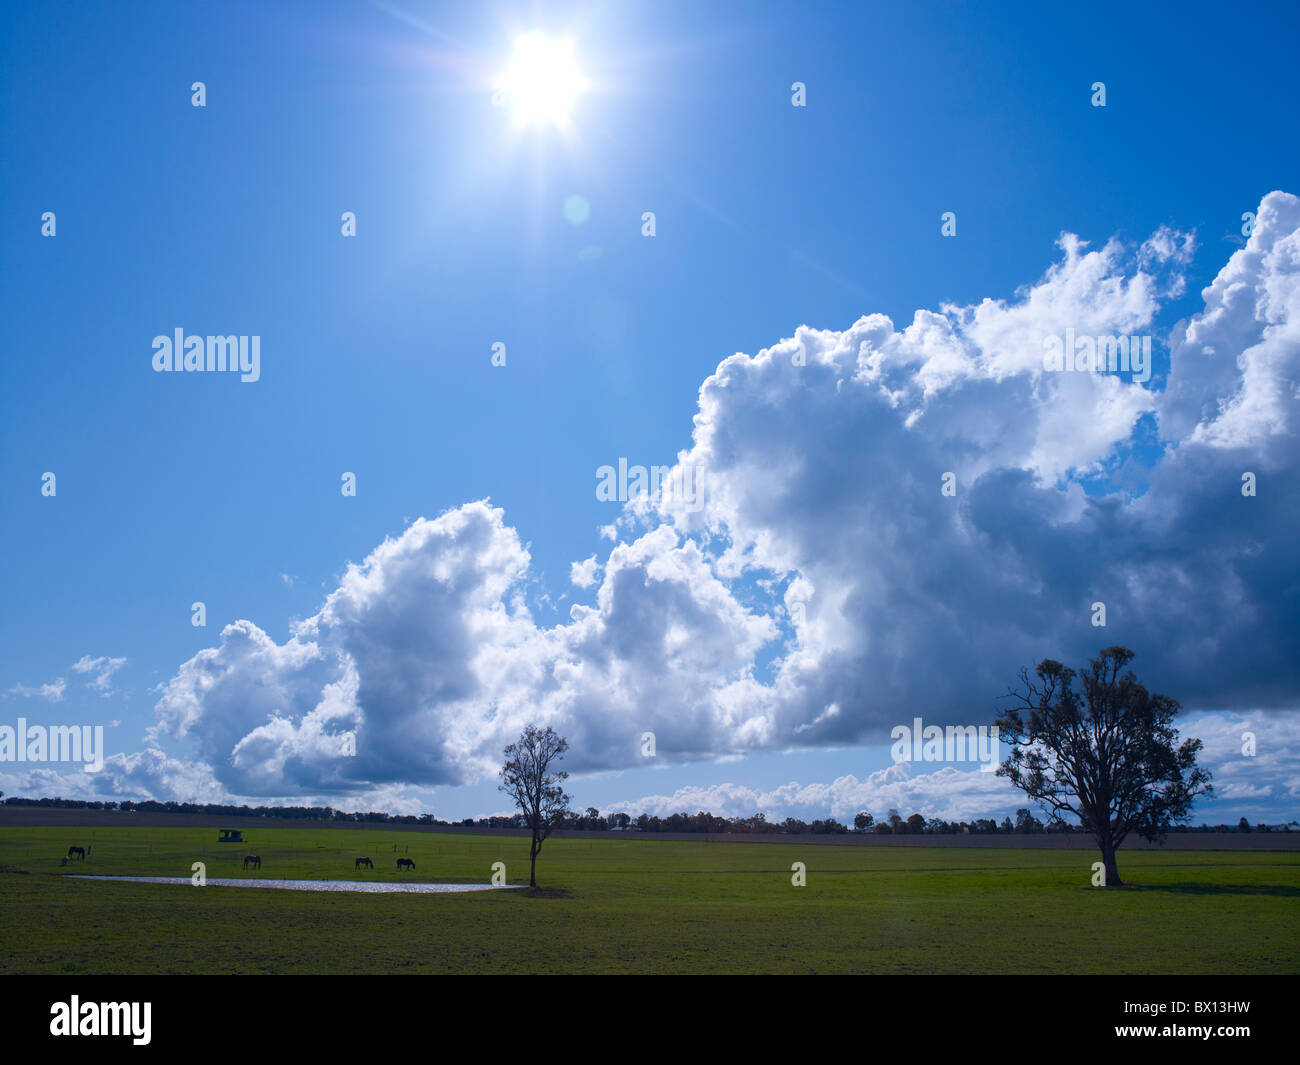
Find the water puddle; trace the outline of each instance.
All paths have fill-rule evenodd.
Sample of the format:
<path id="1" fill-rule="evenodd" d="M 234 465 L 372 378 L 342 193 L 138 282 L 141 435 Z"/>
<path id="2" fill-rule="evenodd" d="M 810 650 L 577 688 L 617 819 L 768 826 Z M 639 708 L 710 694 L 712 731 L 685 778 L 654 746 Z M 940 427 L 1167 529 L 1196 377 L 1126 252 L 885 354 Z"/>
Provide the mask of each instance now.
<path id="1" fill-rule="evenodd" d="M 210 878 L 206 882 L 206 886 L 265 888 L 325 892 L 400 893 L 442 893 L 487 891 L 523 886 L 515 885 L 398 882 L 380 882 L 260 879 L 254 878 Z M 190 877 L 157 877 L 86 875 L 71 875 L 71 879 L 85 879 L 142 883 L 192 885 Z"/>

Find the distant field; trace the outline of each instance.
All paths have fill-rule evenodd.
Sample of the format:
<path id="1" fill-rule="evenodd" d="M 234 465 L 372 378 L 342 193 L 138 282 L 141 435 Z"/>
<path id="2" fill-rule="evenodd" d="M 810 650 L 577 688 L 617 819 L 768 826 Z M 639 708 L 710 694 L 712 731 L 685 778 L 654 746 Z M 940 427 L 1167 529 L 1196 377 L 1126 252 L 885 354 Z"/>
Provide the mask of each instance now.
<path id="1" fill-rule="evenodd" d="M 218 845 L 215 827 L 0 827 L 0 973 L 35 973 L 775 972 L 932 973 L 1300 973 L 1300 853 L 1275 851 L 1122 851 L 1119 869 L 1130 885 L 1118 891 L 1090 887 L 1092 853 L 1074 851 L 679 841 L 603 835 L 549 840 L 538 865 L 542 890 L 438 895 L 362 895 L 69 880 L 62 872 L 189 877 L 193 861 L 204 861 L 208 877 L 241 877 L 240 859 L 251 850 L 263 857 L 262 878 L 397 880 L 396 856 L 413 858 L 418 881 L 487 882 L 493 862 L 506 862 L 508 883 L 528 882 L 526 837 L 329 828 L 265 828 L 230 821 L 249 836 L 245 845 Z M 90 860 L 61 870 L 58 860 L 72 843 L 92 848 Z M 791 886 L 793 862 L 807 864 L 807 887 Z M 354 872 L 354 857 L 371 856 L 375 872 Z"/>
<path id="2" fill-rule="evenodd" d="M 357 827 L 344 821 L 315 822 L 285 818 L 224 817 L 220 815 L 155 812 L 128 812 L 54 807 L 35 807 L 0 804 L 0 836 L 10 826 L 79 827 L 202 828 L 212 827 L 301 829 L 306 825 L 323 832 Z M 843 834 L 802 834 L 796 838 L 799 845 L 910 847 L 972 847 L 1095 850 L 1095 842 L 1085 833 L 899 835 L 851 832 Z M 1300 850 L 1300 832 L 1230 832 L 1171 832 L 1164 841 L 1151 845 L 1135 836 L 1125 842 L 1126 850 Z M 656 840 L 711 841 L 790 842 L 789 834 L 773 833 L 751 835 L 657 832 L 643 834 L 633 830 L 628 836 Z M 378 830 L 399 832 L 528 836 L 525 829 L 479 829 L 455 825 L 376 824 Z M 554 836 L 590 840 L 605 834 L 561 829 Z M 617 838 L 624 833 L 611 833 L 608 838 Z"/>

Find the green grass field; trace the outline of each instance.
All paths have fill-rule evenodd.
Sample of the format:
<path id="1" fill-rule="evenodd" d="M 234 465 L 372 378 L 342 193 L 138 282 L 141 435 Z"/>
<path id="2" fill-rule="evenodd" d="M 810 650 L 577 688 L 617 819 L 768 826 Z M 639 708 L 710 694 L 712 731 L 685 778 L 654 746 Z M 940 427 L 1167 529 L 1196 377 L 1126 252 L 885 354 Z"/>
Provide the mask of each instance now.
<path id="1" fill-rule="evenodd" d="M 192 861 L 205 861 L 208 877 L 257 876 L 279 879 L 396 879 L 394 845 L 409 847 L 419 881 L 486 883 L 496 860 L 506 862 L 509 883 L 527 883 L 526 838 L 348 829 L 259 829 L 251 827 L 246 845 L 217 845 L 215 828 L 5 828 L 0 833 L 0 973 L 751 973 L 1296 973 L 1300 965 L 1300 854 L 1262 851 L 1121 851 L 1122 890 L 1090 887 L 1092 852 L 990 849 L 670 841 L 634 838 L 551 839 L 538 862 L 540 890 L 433 895 L 371 895 L 70 880 L 63 872 L 190 877 Z M 57 860 L 71 844 L 92 845 L 91 861 L 63 870 Z M 241 873 L 239 860 L 251 850 L 264 858 L 262 872 Z M 366 853 L 376 861 L 375 873 L 353 873 L 353 858 Z M 792 887 L 791 864 L 807 866 L 807 886 Z"/>

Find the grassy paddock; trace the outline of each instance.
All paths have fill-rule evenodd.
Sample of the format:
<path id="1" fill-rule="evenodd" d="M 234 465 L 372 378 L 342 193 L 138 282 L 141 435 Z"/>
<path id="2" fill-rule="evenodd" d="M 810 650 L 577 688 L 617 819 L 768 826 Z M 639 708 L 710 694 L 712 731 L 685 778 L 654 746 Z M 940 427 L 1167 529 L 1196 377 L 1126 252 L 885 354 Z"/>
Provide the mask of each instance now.
<path id="1" fill-rule="evenodd" d="M 68 880 L 66 872 L 190 877 L 192 862 L 203 861 L 207 876 L 488 882 L 493 862 L 505 861 L 509 883 L 526 883 L 528 840 L 520 837 L 394 832 L 381 829 L 274 829 L 249 826 L 247 843 L 217 845 L 215 828 L 5 827 L 0 834 L 0 973 L 796 972 L 915 973 L 1296 973 L 1300 967 L 1300 854 L 1269 851 L 1121 851 L 1122 890 L 1091 888 L 1091 852 L 666 841 L 634 837 L 549 839 L 539 862 L 540 890 L 438 895 L 366 895 Z M 90 861 L 63 869 L 57 862 L 71 844 L 91 847 Z M 243 874 L 239 862 L 250 851 L 263 857 L 262 871 Z M 791 865 L 806 863 L 807 886 L 793 887 Z M 417 873 L 396 874 L 396 857 L 412 857 Z M 356 856 L 372 857 L 375 871 L 353 871 Z"/>

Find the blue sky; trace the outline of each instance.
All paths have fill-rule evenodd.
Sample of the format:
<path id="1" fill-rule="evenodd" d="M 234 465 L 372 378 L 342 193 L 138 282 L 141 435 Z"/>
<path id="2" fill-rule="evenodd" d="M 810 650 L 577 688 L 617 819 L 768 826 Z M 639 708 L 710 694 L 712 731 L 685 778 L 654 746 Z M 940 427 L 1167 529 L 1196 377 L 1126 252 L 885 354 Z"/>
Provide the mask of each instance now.
<path id="1" fill-rule="evenodd" d="M 1295 5 L 1095 6 L 1073 15 L 1029 5 L 393 4 L 7 5 L 1 20 L 4 227 L 1 231 L 0 558 L 8 607 L 0 615 L 0 719 L 104 724 L 113 761 L 96 781 L 59 767 L 0 776 L 5 793 L 295 797 L 467 816 L 504 808 L 487 767 L 523 719 L 550 720 L 575 739 L 577 805 L 852 817 L 851 807 L 970 817 L 1023 804 L 964 767 L 891 767 L 887 735 L 918 704 L 934 722 L 987 722 L 1019 666 L 1127 642 L 1140 677 L 1182 701 L 1228 791 L 1196 816 L 1291 819 L 1300 794 L 1294 522 L 1297 291 L 1290 284 L 1296 205 L 1268 194 L 1297 192 Z M 1025 332 L 1090 328 L 1156 337 L 1153 381 L 1064 398 L 1026 360 Z M 564 127 L 518 125 L 491 97 L 517 36 L 532 29 L 569 37 L 589 85 Z M 674 465 L 684 453 L 716 486 L 704 515 L 625 512 L 593 492 L 603 464 Z M 152 338 L 174 331 L 260 336 L 261 378 L 152 372 Z M 790 586 L 809 581 L 808 628 L 793 644 Z M 361 749 L 346 769 L 320 745 L 350 727 Z M 1239 513 L 1235 470 L 1259 468 L 1262 492 Z M 958 507 L 939 510 L 938 475 L 959 470 Z M 952 336 L 907 331 L 919 309 L 945 319 Z M 1103 639 L 1086 621 L 1094 597 L 1115 606 Z M 774 349 L 803 326 L 804 370 Z M 660 739 L 652 765 L 628 751 L 646 728 Z M 1234 754 L 1248 725 L 1261 739 L 1255 762 Z M 1165 387 L 1173 351 L 1185 353 L 1180 388 Z M 590 585 L 574 583 L 571 566 L 596 556 Z M 1252 247 L 1241 233 L 1246 211 L 1261 218 Z M 1230 284 L 1263 294 L 1242 311 Z M 572 196 L 589 208 L 584 222 L 564 216 Z M 390 537 L 394 550 L 347 580 Z M 341 212 L 356 212 L 356 237 L 340 234 Z M 957 236 L 940 235 L 942 212 L 956 212 Z M 1201 292 L 1223 276 L 1222 307 Z"/>

